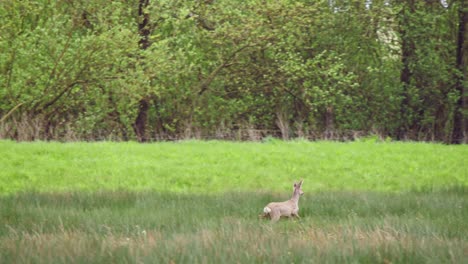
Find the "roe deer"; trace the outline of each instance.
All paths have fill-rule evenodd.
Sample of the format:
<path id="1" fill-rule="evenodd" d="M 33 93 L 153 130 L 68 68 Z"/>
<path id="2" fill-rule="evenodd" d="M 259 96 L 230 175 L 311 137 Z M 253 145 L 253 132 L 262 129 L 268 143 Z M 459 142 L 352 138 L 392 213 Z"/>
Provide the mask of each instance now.
<path id="1" fill-rule="evenodd" d="M 283 202 L 272 202 L 268 204 L 264 207 L 263 213 L 264 214 L 260 216 L 266 218 L 270 217 L 272 222 L 275 222 L 280 219 L 281 216 L 285 216 L 290 218 L 295 217 L 300 218 L 298 214 L 299 209 L 298 204 L 300 196 L 304 194 L 302 190 L 302 186 L 303 180 L 298 183 L 294 183 L 294 189 L 293 194 L 291 199 Z"/>

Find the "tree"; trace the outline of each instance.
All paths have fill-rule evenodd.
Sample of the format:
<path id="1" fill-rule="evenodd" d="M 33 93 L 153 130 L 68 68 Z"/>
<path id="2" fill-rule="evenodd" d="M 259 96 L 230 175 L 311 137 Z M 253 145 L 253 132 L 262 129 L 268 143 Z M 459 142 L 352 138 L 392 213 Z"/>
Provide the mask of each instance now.
<path id="1" fill-rule="evenodd" d="M 466 120 L 467 120 L 467 106 L 468 97 L 466 94 L 466 88 L 468 81 L 468 7 L 468 3 L 465 1 L 460 1 L 458 9 L 459 18 L 458 27 L 456 61 L 456 67 L 458 71 L 456 78 L 457 80 L 455 88 L 458 94 L 458 98 L 456 103 L 456 107 L 454 117 L 454 122 L 451 143 L 466 143 L 468 136 Z"/>
<path id="2" fill-rule="evenodd" d="M 171 1 L 127 0 L 106 1 L 30 0 L 0 1 L 0 51 L 0 137 L 21 140 L 92 140 L 109 139 L 146 141 L 156 139 L 201 138 L 212 137 L 246 139 L 258 139 L 264 136 L 327 138 L 352 138 L 356 135 L 370 134 L 415 140 L 431 140 L 457 143 L 466 140 L 466 94 L 467 64 L 466 1 L 451 1 L 445 6 L 438 0 L 387 1 L 383 0 L 316 1 L 264 0 Z"/>
<path id="3" fill-rule="evenodd" d="M 400 76 L 400 80 L 402 87 L 402 95 L 403 99 L 401 105 L 401 115 L 402 121 L 399 128 L 398 137 L 400 139 L 404 139 L 412 126 L 414 130 L 414 117 L 412 117 L 414 112 L 411 108 L 411 87 L 412 71 L 411 67 L 412 61 L 415 57 L 416 45 L 410 34 L 411 34 L 410 28 L 411 22 L 411 18 L 413 17 L 416 10 L 415 4 L 415 0 L 410 0 L 408 1 L 403 1 L 407 3 L 402 5 L 401 10 L 398 15 L 399 21 L 399 32 L 401 40 L 401 61 L 402 67 Z"/>
<path id="4" fill-rule="evenodd" d="M 139 46 L 142 50 L 146 50 L 151 44 L 150 40 L 149 40 L 151 32 L 150 25 L 150 17 L 147 9 L 149 5 L 149 0 L 139 0 L 138 5 L 138 30 L 140 37 Z M 137 116 L 133 125 L 135 133 L 139 142 L 143 142 L 147 141 L 146 132 L 146 125 L 148 113 L 149 105 L 149 99 L 147 95 L 145 95 L 139 100 L 138 105 L 138 112 Z"/>

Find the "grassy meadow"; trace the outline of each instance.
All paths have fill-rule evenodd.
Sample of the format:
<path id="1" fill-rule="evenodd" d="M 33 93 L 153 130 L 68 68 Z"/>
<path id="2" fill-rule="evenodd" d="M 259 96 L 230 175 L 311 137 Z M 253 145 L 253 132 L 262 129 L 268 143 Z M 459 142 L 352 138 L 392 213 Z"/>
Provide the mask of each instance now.
<path id="1" fill-rule="evenodd" d="M 468 146 L 421 143 L 380 142 L 373 140 L 346 143 L 297 141 L 285 142 L 271 139 L 262 142 L 187 141 L 145 144 L 101 142 L 95 143 L 65 143 L 49 142 L 19 143 L 0 140 L 0 263 L 305 263 L 467 263 L 468 257 Z M 290 199 L 293 180 L 304 179 L 304 194 L 299 203 L 301 220 L 283 220 L 273 225 L 257 217 L 266 203 Z"/>

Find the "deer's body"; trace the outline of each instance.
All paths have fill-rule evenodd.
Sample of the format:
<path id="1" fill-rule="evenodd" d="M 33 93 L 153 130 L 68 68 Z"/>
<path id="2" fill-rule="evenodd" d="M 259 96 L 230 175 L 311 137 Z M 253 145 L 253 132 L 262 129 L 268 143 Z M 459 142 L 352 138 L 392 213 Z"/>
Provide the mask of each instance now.
<path id="1" fill-rule="evenodd" d="M 298 215 L 299 208 L 298 204 L 300 196 L 303 194 L 302 188 L 302 180 L 298 183 L 294 183 L 294 191 L 291 199 L 283 202 L 272 202 L 266 205 L 264 208 L 262 217 L 266 218 L 270 218 L 272 222 L 279 220 L 281 216 L 290 217 L 288 218 L 295 217 L 299 218 L 299 213 Z"/>

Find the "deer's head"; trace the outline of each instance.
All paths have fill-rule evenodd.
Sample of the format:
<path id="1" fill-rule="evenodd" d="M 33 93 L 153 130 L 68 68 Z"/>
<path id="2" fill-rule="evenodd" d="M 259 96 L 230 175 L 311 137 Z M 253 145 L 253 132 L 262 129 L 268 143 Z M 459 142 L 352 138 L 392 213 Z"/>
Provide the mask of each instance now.
<path id="1" fill-rule="evenodd" d="M 299 195 L 303 195 L 304 193 L 302 189 L 302 185 L 303 181 L 302 179 L 299 183 L 294 183 L 294 193 L 298 193 Z"/>

